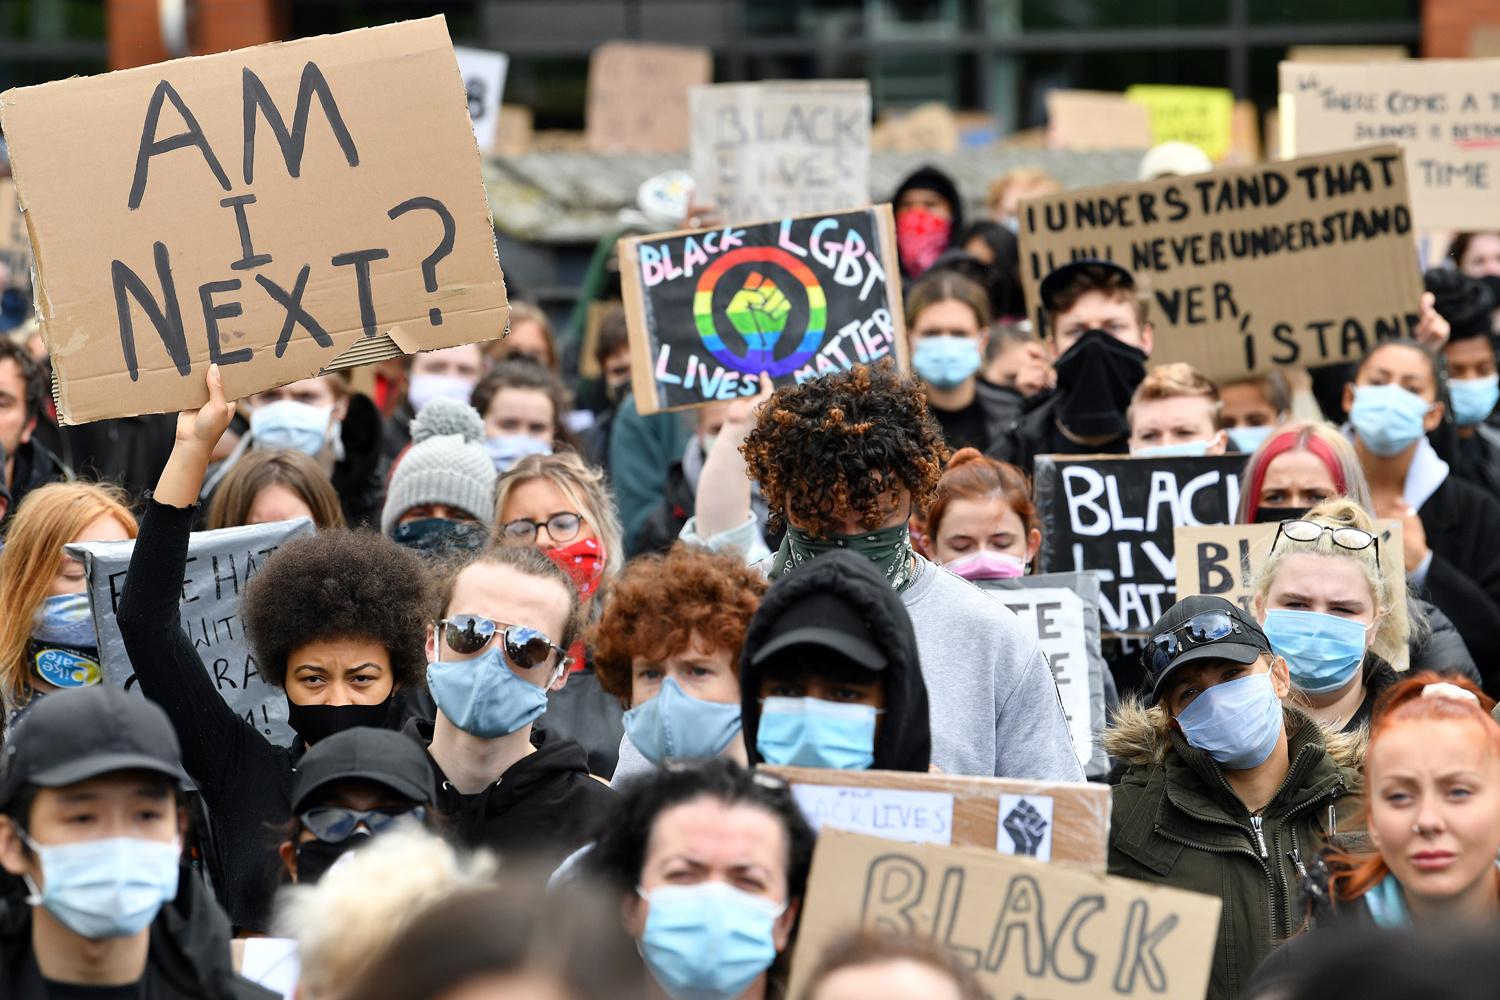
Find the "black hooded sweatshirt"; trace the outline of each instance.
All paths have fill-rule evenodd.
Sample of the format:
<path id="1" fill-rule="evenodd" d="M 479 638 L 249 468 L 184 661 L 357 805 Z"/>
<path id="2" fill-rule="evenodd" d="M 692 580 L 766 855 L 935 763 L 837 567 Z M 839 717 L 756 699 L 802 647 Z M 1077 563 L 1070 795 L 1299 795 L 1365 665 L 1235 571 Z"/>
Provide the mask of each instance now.
<path id="1" fill-rule="evenodd" d="M 796 604 L 815 592 L 837 597 L 858 613 L 869 631 L 869 638 L 889 658 L 883 673 L 886 705 L 876 737 L 872 769 L 917 772 L 929 771 L 931 748 L 928 700 L 912 623 L 899 595 L 868 559 L 852 553 L 835 550 L 782 575 L 767 592 L 748 627 L 741 655 L 742 729 L 751 764 L 762 763 L 756 745 L 761 707 L 759 694 L 764 665 L 753 664 L 755 654 L 783 631 L 782 618 Z"/>
<path id="2" fill-rule="evenodd" d="M 146 970 L 142 983 L 141 1000 L 273 1000 L 277 995 L 234 973 L 231 956 L 229 922 L 196 875 L 185 866 L 180 872 L 178 893 L 174 901 L 163 907 L 152 924 Z M 33 908 L 17 895 L 0 900 L 0 996 L 8 1000 L 48 1000 L 48 994 L 31 948 Z"/>
<path id="3" fill-rule="evenodd" d="M 896 190 L 891 199 L 893 206 L 897 205 L 903 193 L 912 190 L 925 190 L 935 192 L 947 202 L 950 209 L 951 224 L 948 247 L 956 247 L 964 229 L 964 202 L 956 183 L 946 172 L 929 165 L 924 165 L 908 176 Z"/>

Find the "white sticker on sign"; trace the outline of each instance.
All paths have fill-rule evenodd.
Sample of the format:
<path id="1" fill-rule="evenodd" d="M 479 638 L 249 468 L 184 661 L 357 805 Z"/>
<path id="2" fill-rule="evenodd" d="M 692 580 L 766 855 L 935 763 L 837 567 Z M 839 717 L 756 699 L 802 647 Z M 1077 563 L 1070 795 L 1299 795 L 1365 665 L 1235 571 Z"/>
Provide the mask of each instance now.
<path id="1" fill-rule="evenodd" d="M 1053 836 L 1053 798 L 1049 796 L 1002 794 L 1000 798 L 997 827 L 997 851 L 1003 854 L 1033 857 L 1044 862 L 1050 861 Z"/>
<path id="2" fill-rule="evenodd" d="M 954 797 L 949 793 L 887 789 L 795 784 L 791 790 L 811 826 L 820 831 L 825 826 L 910 843 L 952 844 Z"/>

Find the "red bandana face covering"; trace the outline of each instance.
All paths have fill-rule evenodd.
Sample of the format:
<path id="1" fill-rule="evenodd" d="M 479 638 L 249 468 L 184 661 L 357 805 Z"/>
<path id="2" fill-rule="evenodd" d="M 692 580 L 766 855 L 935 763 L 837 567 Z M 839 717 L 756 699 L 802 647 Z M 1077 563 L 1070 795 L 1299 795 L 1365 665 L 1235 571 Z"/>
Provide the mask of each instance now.
<path id="1" fill-rule="evenodd" d="M 951 220 L 940 218 L 926 209 L 908 208 L 897 213 L 895 221 L 899 256 L 903 272 L 910 278 L 915 278 L 926 272 L 949 245 L 952 227 Z"/>
<path id="2" fill-rule="evenodd" d="M 605 565 L 605 554 L 597 539 L 589 538 L 576 541 L 566 546 L 544 550 L 546 555 L 566 572 L 575 585 L 581 603 L 587 604 L 597 592 Z M 576 671 L 586 666 L 583 640 L 578 640 L 568 651 L 572 659 L 570 669 Z"/>

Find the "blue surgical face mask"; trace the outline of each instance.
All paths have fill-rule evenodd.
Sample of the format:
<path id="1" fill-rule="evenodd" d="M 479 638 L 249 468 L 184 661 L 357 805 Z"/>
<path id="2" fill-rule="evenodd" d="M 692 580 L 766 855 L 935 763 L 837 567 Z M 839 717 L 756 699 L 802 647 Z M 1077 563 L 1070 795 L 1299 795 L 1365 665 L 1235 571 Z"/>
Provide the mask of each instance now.
<path id="1" fill-rule="evenodd" d="M 873 706 L 839 703 L 813 698 L 768 697 L 763 700 L 756 741 L 758 753 L 769 764 L 852 770 L 867 770 L 873 765 L 877 711 Z"/>
<path id="2" fill-rule="evenodd" d="M 1349 418 L 1358 437 L 1372 453 L 1386 457 L 1397 455 L 1416 443 L 1426 433 L 1422 422 L 1431 405 L 1419 396 L 1394 384 L 1357 386 Z"/>
<path id="3" fill-rule="evenodd" d="M 503 474 L 523 458 L 534 455 L 551 455 L 553 450 L 551 444 L 528 435 L 511 434 L 489 436 L 485 441 L 485 445 L 497 472 Z"/>
<path id="4" fill-rule="evenodd" d="M 735 1000 L 774 962 L 777 954 L 773 928 L 786 906 L 749 894 L 717 880 L 690 885 L 663 885 L 648 893 L 637 889 L 648 906 L 645 928 L 640 941 L 640 950 L 655 979 L 674 1000 Z"/>
<path id="5" fill-rule="evenodd" d="M 437 707 L 452 724 L 462 731 L 483 739 L 493 739 L 516 732 L 538 719 L 547 709 L 547 689 L 533 684 L 516 675 L 505 661 L 497 639 L 480 657 L 468 660 L 431 662 L 427 669 L 428 686 Z"/>
<path id="6" fill-rule="evenodd" d="M 1200 457 L 1207 454 L 1207 450 L 1213 440 L 1199 440 L 1146 447 L 1135 449 L 1129 454 L 1134 458 L 1151 457 L 1159 458 L 1170 457 Z"/>
<path id="7" fill-rule="evenodd" d="M 25 880 L 31 892 L 28 903 L 41 906 L 73 932 L 91 940 L 134 935 L 149 925 L 164 904 L 176 898 L 181 844 L 125 837 L 83 841 L 57 845 L 36 844 L 23 834 L 23 839 L 39 858 L 43 883 L 40 891 L 28 875 Z"/>
<path id="8" fill-rule="evenodd" d="M 31 637 L 42 644 L 55 644 L 83 648 L 97 648 L 98 642 L 89 597 L 87 592 L 47 596 L 33 618 Z"/>
<path id="9" fill-rule="evenodd" d="M 1244 770 L 1256 767 L 1269 758 L 1283 725 L 1282 706 L 1276 695 L 1269 671 L 1262 671 L 1212 686 L 1202 691 L 1176 718 L 1188 743 L 1203 750 L 1224 767 L 1233 770 Z"/>
<path id="10" fill-rule="evenodd" d="M 655 696 L 624 713 L 624 728 L 633 745 L 650 761 L 659 766 L 667 759 L 705 759 L 717 756 L 728 746 L 741 727 L 741 709 L 739 704 L 716 703 L 693 697 L 683 691 L 675 679 L 668 677 L 663 680 L 659 691 Z"/>
<path id="11" fill-rule="evenodd" d="M 251 436 L 256 446 L 263 449 L 289 449 L 314 457 L 321 451 L 328 436 L 332 420 L 333 407 L 318 407 L 292 400 L 279 400 L 254 408 L 251 413 L 250 422 Z"/>
<path id="12" fill-rule="evenodd" d="M 1225 429 L 1230 440 L 1237 451 L 1244 454 L 1251 454 L 1270 436 L 1275 429 L 1273 425 L 1263 425 L 1259 426 L 1246 426 Z"/>
<path id="13" fill-rule="evenodd" d="M 912 352 L 912 366 L 921 379 L 927 384 L 939 389 L 951 389 L 960 385 L 976 373 L 981 363 L 979 344 L 976 338 L 945 335 L 936 335 L 918 338 Z"/>
<path id="14" fill-rule="evenodd" d="M 1292 682 L 1304 691 L 1314 695 L 1339 690 L 1351 681 L 1364 658 L 1367 627 L 1360 623 L 1343 617 L 1308 611 L 1273 609 L 1267 612 L 1263 629 L 1275 652 L 1287 661 Z"/>
<path id="15" fill-rule="evenodd" d="M 410 378 L 407 390 L 407 399 L 414 413 L 420 413 L 428 403 L 437 398 L 449 398 L 468 403 L 477 383 L 475 379 L 462 376 L 427 374 L 417 374 Z"/>
<path id="16" fill-rule="evenodd" d="M 1493 374 L 1486 377 L 1463 380 L 1450 380 L 1448 384 L 1454 419 L 1459 426 L 1473 426 L 1486 420 L 1500 401 L 1500 375 Z"/>

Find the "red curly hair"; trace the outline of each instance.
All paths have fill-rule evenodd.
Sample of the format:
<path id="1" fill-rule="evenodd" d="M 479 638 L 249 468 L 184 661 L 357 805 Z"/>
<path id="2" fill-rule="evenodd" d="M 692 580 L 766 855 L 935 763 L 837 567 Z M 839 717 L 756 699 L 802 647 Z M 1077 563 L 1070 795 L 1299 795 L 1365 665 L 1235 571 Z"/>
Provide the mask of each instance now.
<path id="1" fill-rule="evenodd" d="M 611 596 L 591 634 L 596 675 L 602 688 L 630 708 L 633 660 L 639 656 L 657 662 L 689 648 L 695 634 L 714 650 L 728 650 L 736 673 L 747 627 L 769 583 L 762 573 L 739 558 L 679 543 L 664 555 L 647 555 L 631 560 L 613 586 Z"/>
<path id="2" fill-rule="evenodd" d="M 1477 727 L 1476 736 L 1488 741 L 1490 752 L 1500 756 L 1500 725 L 1491 715 L 1496 703 L 1468 679 L 1441 675 L 1431 671 L 1425 671 L 1397 683 L 1382 695 L 1375 708 L 1366 754 L 1366 791 L 1362 811 L 1365 829 L 1371 824 L 1369 762 L 1381 738 L 1395 725 L 1412 722 L 1436 722 L 1447 725 L 1468 721 Z M 1381 854 L 1335 850 L 1329 854 L 1330 888 L 1336 899 L 1347 902 L 1357 898 L 1384 879 L 1389 869 Z M 1477 702 L 1451 697 L 1423 697 L 1423 689 L 1436 682 L 1458 687 L 1475 695 Z"/>
<path id="3" fill-rule="evenodd" d="M 955 499 L 984 500 L 999 496 L 1020 519 L 1026 532 L 1040 528 L 1040 521 L 1031 494 L 1031 486 L 1027 476 L 1014 466 L 988 457 L 972 447 L 964 447 L 954 453 L 936 487 L 936 495 L 918 521 L 924 549 L 930 548 L 940 529 L 950 503 Z"/>

